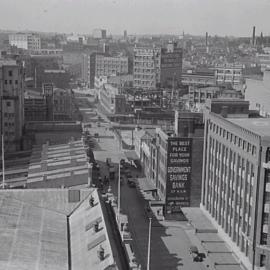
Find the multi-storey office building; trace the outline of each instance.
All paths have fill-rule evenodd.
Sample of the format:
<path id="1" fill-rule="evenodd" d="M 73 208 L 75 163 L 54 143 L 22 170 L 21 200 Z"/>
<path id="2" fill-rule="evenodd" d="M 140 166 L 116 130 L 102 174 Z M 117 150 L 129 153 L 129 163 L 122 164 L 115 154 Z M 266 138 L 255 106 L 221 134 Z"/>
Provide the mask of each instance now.
<path id="1" fill-rule="evenodd" d="M 166 48 L 146 47 L 134 47 L 134 61 L 133 65 L 134 83 L 134 87 L 138 88 L 147 89 L 153 89 L 157 87 L 170 88 L 175 88 L 179 87 L 181 83 L 182 65 L 182 49 L 177 47 L 177 43 L 168 43 Z"/>
<path id="2" fill-rule="evenodd" d="M 40 50 L 41 48 L 41 41 L 40 36 L 35 34 L 21 33 L 17 33 L 15 34 L 10 34 L 9 37 L 9 43 L 11 46 L 15 46 L 18 48 L 19 48 L 32 51 Z"/>
<path id="3" fill-rule="evenodd" d="M 270 202 L 270 190 L 269 186 L 270 172 L 269 168 L 270 152 L 270 120 L 265 118 L 248 118 L 248 114 L 246 111 L 246 105 L 242 102 L 232 110 L 230 110 L 230 105 L 227 101 L 226 108 L 217 104 L 208 109 L 205 114 L 205 131 L 201 206 L 226 240 L 248 269 L 254 269 L 251 265 L 260 266 L 267 266 L 270 270 L 269 259 L 270 229 L 269 224 Z M 237 113 L 237 117 L 233 114 Z"/>
<path id="4" fill-rule="evenodd" d="M 134 80 L 133 85 L 135 88 L 150 89 L 155 89 L 160 82 L 160 71 L 161 53 L 161 49 L 153 47 L 148 48 L 146 47 L 134 47 L 134 55 L 133 72 Z"/>
<path id="5" fill-rule="evenodd" d="M 127 74 L 128 72 L 128 57 L 120 56 L 115 57 L 103 55 L 101 54 L 96 54 L 95 65 L 95 69 L 96 73 L 95 76 L 107 76 L 123 74 Z"/>
<path id="6" fill-rule="evenodd" d="M 103 53 L 93 53 L 90 55 L 87 54 L 83 55 L 82 68 L 82 76 L 84 81 L 92 88 L 94 87 L 95 80 L 95 76 L 99 77 L 102 76 L 110 76 L 115 75 L 128 74 L 128 57 L 122 56 L 117 56 L 113 57 Z"/>
<path id="7" fill-rule="evenodd" d="M 0 90 L 1 100 L 0 104 L 1 112 L 1 132 L 4 136 L 5 146 L 5 151 L 14 151 L 20 149 L 20 140 L 22 135 L 22 131 L 24 123 L 24 68 L 19 64 L 12 60 L 0 60 Z"/>
<path id="8" fill-rule="evenodd" d="M 182 67 L 182 49 L 177 47 L 177 43 L 171 43 L 173 42 L 169 43 L 168 42 L 167 48 L 163 48 L 161 49 L 161 53 L 160 80 L 160 86 L 163 88 L 176 88 L 180 87 L 181 83 Z"/>

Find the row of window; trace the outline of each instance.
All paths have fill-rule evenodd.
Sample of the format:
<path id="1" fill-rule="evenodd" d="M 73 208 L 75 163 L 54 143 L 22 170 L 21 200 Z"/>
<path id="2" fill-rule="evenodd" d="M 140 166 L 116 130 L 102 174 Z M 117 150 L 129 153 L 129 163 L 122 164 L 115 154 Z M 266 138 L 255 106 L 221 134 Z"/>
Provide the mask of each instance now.
<path id="1" fill-rule="evenodd" d="M 9 84 L 8 83 L 8 80 L 5 80 L 5 85 Z M 9 80 L 9 81 L 10 86 L 13 82 L 12 80 Z M 18 80 L 15 80 L 15 84 L 18 85 Z"/>
<path id="2" fill-rule="evenodd" d="M 211 131 L 222 137 L 227 140 L 231 143 L 240 148 L 246 152 L 252 154 L 253 156 L 257 156 L 256 155 L 257 150 L 255 145 L 253 145 L 249 142 L 243 139 L 221 127 L 216 124 L 211 122 L 209 127 Z"/>

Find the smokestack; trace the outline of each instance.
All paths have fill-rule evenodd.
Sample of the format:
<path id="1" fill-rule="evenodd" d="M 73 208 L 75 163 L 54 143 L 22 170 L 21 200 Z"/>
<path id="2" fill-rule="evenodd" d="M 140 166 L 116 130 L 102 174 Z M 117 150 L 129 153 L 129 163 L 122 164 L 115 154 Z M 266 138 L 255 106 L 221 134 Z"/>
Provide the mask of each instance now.
<path id="1" fill-rule="evenodd" d="M 205 42 L 206 48 L 208 45 L 208 32 L 206 32 L 206 37 Z"/>
<path id="2" fill-rule="evenodd" d="M 263 32 L 261 32 L 260 41 L 262 47 L 264 43 L 264 41 Z"/>
<path id="3" fill-rule="evenodd" d="M 254 25 L 253 27 L 253 31 L 252 38 L 252 45 L 255 46 L 256 44 L 255 45 L 256 41 L 256 35 L 255 37 L 256 33 L 255 34 L 256 29 Z"/>

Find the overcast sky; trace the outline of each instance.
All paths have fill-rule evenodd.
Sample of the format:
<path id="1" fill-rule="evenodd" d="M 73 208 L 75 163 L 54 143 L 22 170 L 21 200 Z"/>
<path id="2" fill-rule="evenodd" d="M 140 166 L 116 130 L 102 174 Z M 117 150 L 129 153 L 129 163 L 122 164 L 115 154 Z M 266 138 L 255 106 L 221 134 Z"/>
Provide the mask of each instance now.
<path id="1" fill-rule="evenodd" d="M 131 34 L 162 34 L 166 33 L 171 34 L 179 34 L 183 31 L 190 34 L 203 35 L 207 30 L 211 36 L 215 34 L 219 35 L 250 36 L 252 31 L 252 26 L 255 25 L 258 35 L 261 31 L 266 35 L 270 35 L 270 0 L 0 0 L 0 28 L 3 29 L 48 31 L 49 32 L 84 33 L 91 34 L 94 28 L 103 28 L 107 29 L 107 33 L 118 34 L 122 34 L 125 29 Z"/>

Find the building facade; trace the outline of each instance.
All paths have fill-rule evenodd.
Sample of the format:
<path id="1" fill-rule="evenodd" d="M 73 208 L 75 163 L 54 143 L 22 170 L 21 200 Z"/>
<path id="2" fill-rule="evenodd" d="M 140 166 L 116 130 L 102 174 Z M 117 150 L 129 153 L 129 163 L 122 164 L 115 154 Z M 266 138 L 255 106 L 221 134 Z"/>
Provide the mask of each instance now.
<path id="1" fill-rule="evenodd" d="M 234 87 L 233 88 L 241 90 L 243 86 L 244 81 L 243 78 L 243 69 L 242 65 L 230 64 L 224 64 L 222 65 L 217 65 L 215 68 L 215 76 L 216 82 L 218 85 L 223 84 L 230 84 Z"/>
<path id="2" fill-rule="evenodd" d="M 106 76 L 112 76 L 128 74 L 128 57 L 122 56 L 110 56 L 106 54 L 102 53 L 94 53 L 90 54 L 85 54 L 83 55 L 82 64 L 82 77 L 84 81 L 89 87 L 94 88 L 95 81 L 95 77 Z"/>
<path id="3" fill-rule="evenodd" d="M 93 32 L 93 37 L 97 39 L 106 39 L 106 30 L 104 29 L 94 29 Z"/>
<path id="4" fill-rule="evenodd" d="M 166 48 L 162 48 L 161 52 L 160 73 L 160 86 L 163 88 L 179 88 L 181 84 L 182 66 L 182 49 L 177 47 L 177 43 L 169 43 Z"/>
<path id="5" fill-rule="evenodd" d="M 134 79 L 133 85 L 135 88 L 150 89 L 155 89 L 158 83 L 159 85 L 160 82 L 160 71 L 161 53 L 161 49 L 152 47 L 153 48 L 140 47 L 136 47 L 135 46 L 134 51 L 133 73 Z"/>
<path id="6" fill-rule="evenodd" d="M 33 34 L 19 33 L 15 33 L 17 34 L 10 34 L 9 37 L 9 43 L 11 46 L 15 46 L 18 48 L 19 48 L 32 51 L 40 50 L 41 48 L 41 40 L 39 35 Z"/>
<path id="7" fill-rule="evenodd" d="M 251 266 L 264 266 L 269 270 L 269 231 L 270 195 L 269 181 L 270 177 L 269 163 L 270 154 L 270 120 L 261 118 L 248 118 L 248 114 L 239 113 L 237 118 L 225 118 L 229 115 L 219 115 L 222 110 L 215 113 L 210 109 L 205 112 L 205 138 L 204 142 L 202 192 L 201 203 L 201 207 L 216 226 L 223 237 L 238 256 L 247 269 L 255 269 Z"/>
<path id="8" fill-rule="evenodd" d="M 104 109 L 110 114 L 126 114 L 126 100 L 125 96 L 119 93 L 119 89 L 112 86 L 113 85 L 108 84 L 104 84 L 100 89 L 99 92 L 99 96 L 100 102 Z"/>
<path id="9" fill-rule="evenodd" d="M 4 136 L 5 146 L 5 151 L 8 152 L 18 150 L 20 149 L 20 140 L 21 140 L 24 122 L 24 69 L 22 65 L 15 63 L 17 62 L 12 60 L 2 61 L 0 59 L 0 77 L 1 113 L 1 132 Z"/>

